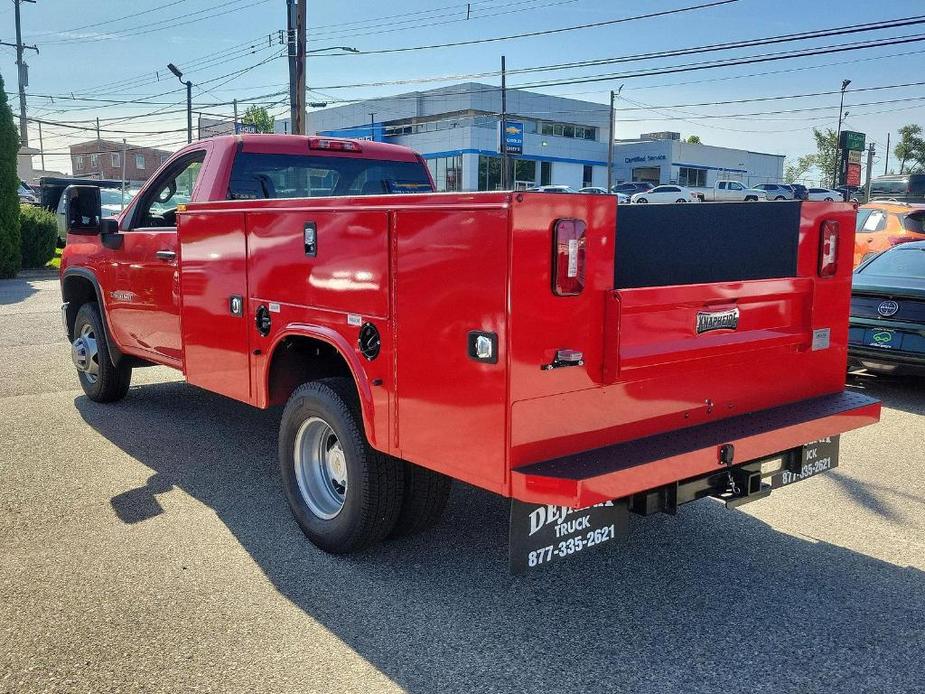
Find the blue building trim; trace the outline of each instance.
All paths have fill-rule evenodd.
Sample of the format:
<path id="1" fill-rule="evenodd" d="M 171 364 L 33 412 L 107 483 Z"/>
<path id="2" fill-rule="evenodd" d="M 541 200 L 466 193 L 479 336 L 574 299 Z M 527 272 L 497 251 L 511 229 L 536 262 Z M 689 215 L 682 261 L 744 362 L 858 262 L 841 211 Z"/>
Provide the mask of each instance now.
<path id="1" fill-rule="evenodd" d="M 586 160 L 561 157 L 526 154 L 522 155 L 512 156 L 513 159 L 519 159 L 537 161 L 541 161 L 597 166 L 607 166 L 605 161 Z M 422 153 L 422 157 L 426 160 L 468 154 L 474 154 L 488 156 L 501 157 L 497 151 L 489 150 L 483 150 L 475 148 L 467 148 L 465 149 L 460 149 L 427 153 Z"/>
<path id="2" fill-rule="evenodd" d="M 670 166 L 675 166 L 688 168 L 720 171 L 724 171 L 747 174 L 748 170 L 746 170 L 728 167 L 721 167 L 686 163 L 672 162 Z"/>

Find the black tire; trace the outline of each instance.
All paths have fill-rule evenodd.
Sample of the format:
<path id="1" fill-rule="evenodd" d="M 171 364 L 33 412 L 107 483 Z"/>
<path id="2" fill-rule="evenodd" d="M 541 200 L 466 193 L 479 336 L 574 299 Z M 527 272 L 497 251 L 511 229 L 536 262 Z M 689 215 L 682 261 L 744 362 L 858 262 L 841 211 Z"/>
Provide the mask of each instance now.
<path id="1" fill-rule="evenodd" d="M 279 437 L 279 461 L 285 494 L 296 521 L 308 539 L 320 549 L 333 554 L 344 554 L 359 551 L 381 541 L 393 530 L 401 508 L 404 482 L 402 462 L 378 452 L 370 446 L 365 436 L 354 384 L 349 378 L 328 378 L 304 384 L 295 390 L 289 399 L 282 415 Z M 330 427 L 342 451 L 346 472 L 345 490 L 341 507 L 333 517 L 325 518 L 312 510 L 299 486 L 295 447 L 300 428 L 311 419 L 321 420 Z"/>
<path id="2" fill-rule="evenodd" d="M 749 202 L 750 201 L 758 202 L 758 198 L 753 196 L 746 196 L 745 201 Z"/>
<path id="3" fill-rule="evenodd" d="M 775 196 L 775 201 L 785 200 L 786 198 L 783 196 L 777 196 L 776 198 Z"/>
<path id="4" fill-rule="evenodd" d="M 648 200 L 645 198 L 640 198 L 636 200 L 637 205 L 638 204 L 643 204 L 648 203 Z"/>
<path id="5" fill-rule="evenodd" d="M 834 202 L 834 199 L 830 197 L 826 197 L 825 199 L 824 197 L 824 201 L 830 202 Z"/>
<path id="6" fill-rule="evenodd" d="M 686 199 L 680 198 L 675 201 L 677 203 L 685 203 L 688 201 L 684 200 Z"/>
<path id="7" fill-rule="evenodd" d="M 85 334 L 93 339 L 96 349 L 95 355 L 87 354 L 88 361 L 95 363 L 96 374 L 78 369 L 78 375 L 81 386 L 87 397 L 96 402 L 107 403 L 121 400 L 127 393 L 131 384 L 132 368 L 123 363 L 118 366 L 113 365 L 105 336 L 101 314 L 96 303 L 85 303 L 80 308 L 76 316 L 72 333 L 76 341 L 80 336 Z"/>
<path id="8" fill-rule="evenodd" d="M 446 507 L 452 485 L 452 478 L 437 472 L 410 463 L 404 462 L 404 490 L 400 513 L 394 527 L 388 537 L 393 538 L 408 536 L 429 529 L 438 523 Z"/>

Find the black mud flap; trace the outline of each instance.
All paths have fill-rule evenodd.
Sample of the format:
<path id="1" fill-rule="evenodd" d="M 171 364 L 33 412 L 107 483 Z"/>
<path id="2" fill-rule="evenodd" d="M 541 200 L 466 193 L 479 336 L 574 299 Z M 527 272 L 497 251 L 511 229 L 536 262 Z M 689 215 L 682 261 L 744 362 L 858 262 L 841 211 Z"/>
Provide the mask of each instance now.
<path id="1" fill-rule="evenodd" d="M 626 500 L 608 501 L 585 509 L 577 510 L 562 506 L 534 505 L 512 499 L 511 508 L 509 541 L 510 567 L 512 574 L 522 574 L 528 571 L 607 544 L 615 539 L 624 537 L 627 533 L 628 511 Z"/>

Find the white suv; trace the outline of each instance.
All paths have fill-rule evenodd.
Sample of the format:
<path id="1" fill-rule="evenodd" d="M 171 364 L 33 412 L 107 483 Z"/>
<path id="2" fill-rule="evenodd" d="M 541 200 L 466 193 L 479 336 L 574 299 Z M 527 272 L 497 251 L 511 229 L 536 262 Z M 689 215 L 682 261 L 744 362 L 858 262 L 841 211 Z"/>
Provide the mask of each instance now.
<path id="1" fill-rule="evenodd" d="M 794 199 L 794 194 L 792 189 L 788 186 L 781 184 L 775 184 L 767 183 L 753 186 L 753 188 L 765 191 L 769 200 L 790 200 Z"/>

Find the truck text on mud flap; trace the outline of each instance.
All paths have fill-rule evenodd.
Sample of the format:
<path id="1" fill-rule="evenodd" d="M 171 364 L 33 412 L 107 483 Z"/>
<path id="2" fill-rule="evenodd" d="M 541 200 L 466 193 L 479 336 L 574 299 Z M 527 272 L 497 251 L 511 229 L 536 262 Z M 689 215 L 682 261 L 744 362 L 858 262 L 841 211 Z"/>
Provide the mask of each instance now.
<path id="1" fill-rule="evenodd" d="M 95 402 L 115 402 L 127 393 L 133 369 L 157 363 L 181 370 L 189 383 L 261 408 L 283 404 L 278 445 L 282 481 L 295 518 L 312 543 L 331 553 L 353 552 L 386 538 L 422 530 L 438 520 L 454 478 L 511 498 L 511 566 L 517 572 L 606 544 L 625 531 L 627 513 L 673 512 L 683 503 L 710 495 L 733 507 L 837 465 L 838 434 L 877 421 L 879 402 L 844 390 L 854 211 L 849 204 L 814 203 L 618 206 L 612 196 L 497 192 L 436 194 L 424 160 L 406 147 L 317 137 L 243 135 L 194 142 L 169 159 L 117 219 L 100 219 L 98 188 L 76 186 L 67 190 L 69 235 L 61 264 L 64 322 L 83 390 Z"/>

